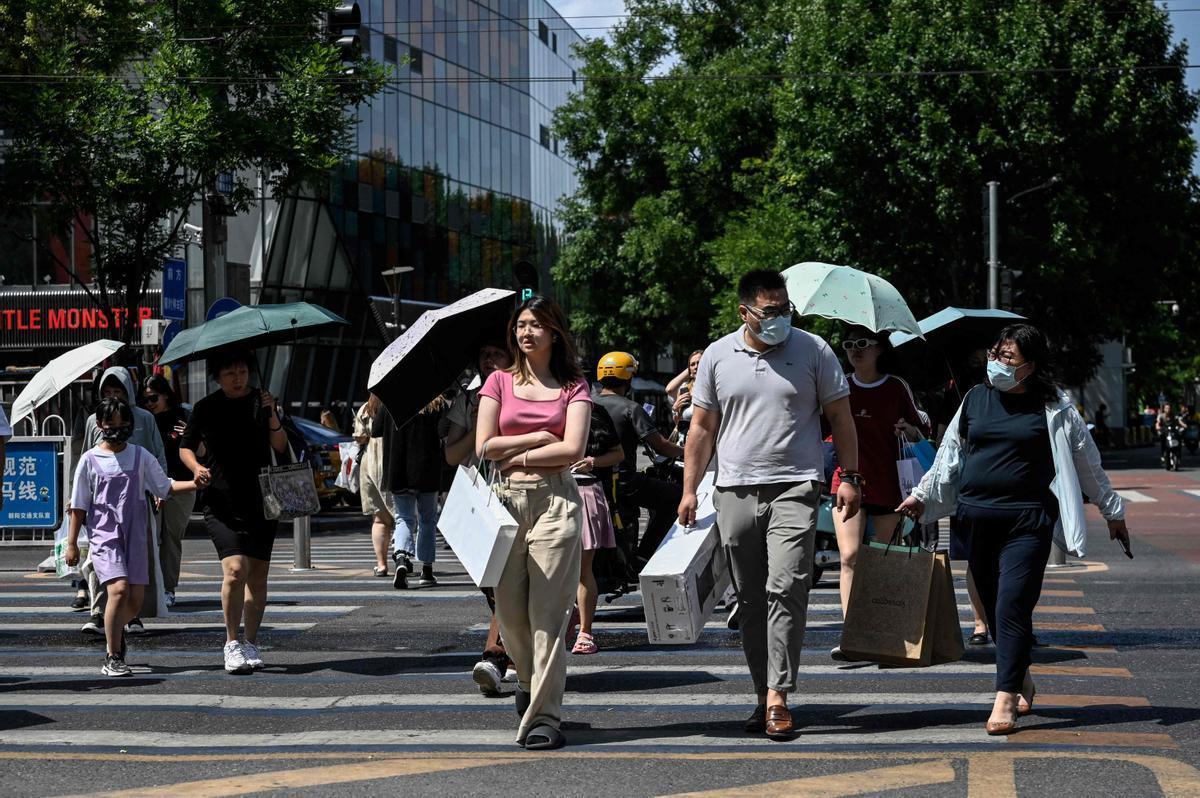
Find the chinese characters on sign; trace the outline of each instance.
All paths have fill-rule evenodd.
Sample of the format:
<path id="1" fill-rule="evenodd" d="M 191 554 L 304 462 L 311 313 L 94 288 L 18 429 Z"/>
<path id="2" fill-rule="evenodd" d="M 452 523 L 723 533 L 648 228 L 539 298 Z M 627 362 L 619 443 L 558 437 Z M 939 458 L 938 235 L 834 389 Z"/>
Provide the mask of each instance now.
<path id="1" fill-rule="evenodd" d="M 60 513 L 58 494 L 58 458 L 55 444 L 51 442 L 26 442 L 14 440 L 7 443 L 3 467 L 2 490 L 4 502 L 0 512 L 0 528 L 48 528 L 58 526 Z"/>

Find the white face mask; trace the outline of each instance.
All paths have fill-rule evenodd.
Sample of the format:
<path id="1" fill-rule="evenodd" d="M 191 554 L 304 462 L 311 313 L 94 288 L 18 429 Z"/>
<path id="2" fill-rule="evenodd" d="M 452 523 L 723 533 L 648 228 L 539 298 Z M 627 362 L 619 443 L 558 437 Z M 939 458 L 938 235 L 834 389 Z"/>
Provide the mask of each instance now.
<path id="1" fill-rule="evenodd" d="M 1016 374 L 1020 367 L 1008 365 L 996 360 L 989 360 L 987 366 L 987 376 L 993 387 L 1003 392 L 1010 392 L 1021 384 L 1025 378 L 1017 379 Z"/>
<path id="2" fill-rule="evenodd" d="M 787 340 L 791 330 L 791 318 L 781 316 L 776 318 L 759 320 L 760 330 L 757 334 L 751 329 L 752 334 L 763 343 L 769 346 L 774 346 L 782 343 Z"/>

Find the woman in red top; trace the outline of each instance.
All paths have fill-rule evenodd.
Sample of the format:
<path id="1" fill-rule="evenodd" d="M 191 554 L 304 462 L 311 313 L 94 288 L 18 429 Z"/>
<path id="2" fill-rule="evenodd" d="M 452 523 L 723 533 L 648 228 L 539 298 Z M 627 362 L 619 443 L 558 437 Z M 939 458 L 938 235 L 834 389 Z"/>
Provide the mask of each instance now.
<path id="1" fill-rule="evenodd" d="M 504 477 L 497 491 L 519 525 L 515 540 L 495 592 L 496 610 L 504 643 L 518 673 L 517 708 L 522 717 L 516 742 L 529 749 L 556 749 L 565 743 L 559 730 L 566 671 L 564 640 L 580 574 L 583 513 L 581 497 L 569 467 L 583 458 L 591 419 L 591 401 L 562 309 L 551 300 L 537 295 L 519 306 L 511 321 L 513 367 L 491 373 L 481 390 L 475 448 L 481 460 L 493 461 Z"/>
<path id="2" fill-rule="evenodd" d="M 869 516 L 877 538 L 886 541 L 902 517 L 893 510 L 902 501 L 896 464 L 900 454 L 900 435 L 913 442 L 929 432 L 928 421 L 918 412 L 909 385 L 900 378 L 890 374 L 891 346 L 885 333 L 874 333 L 864 328 L 854 327 L 847 331 L 842 343 L 853 371 L 850 380 L 850 402 L 858 438 L 859 468 L 864 480 L 861 512 L 847 521 L 835 510 L 834 520 L 840 555 L 840 596 L 844 615 L 850 593 L 856 559 Z M 839 480 L 835 474 L 832 490 L 836 493 Z M 834 648 L 834 657 L 839 657 L 840 651 Z"/>

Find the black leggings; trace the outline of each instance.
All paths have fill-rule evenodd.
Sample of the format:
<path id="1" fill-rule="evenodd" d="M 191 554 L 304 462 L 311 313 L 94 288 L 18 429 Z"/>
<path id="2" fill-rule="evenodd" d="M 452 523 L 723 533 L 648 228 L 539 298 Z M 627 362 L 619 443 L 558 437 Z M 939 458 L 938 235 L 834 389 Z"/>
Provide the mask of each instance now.
<path id="1" fill-rule="evenodd" d="M 960 506 L 957 521 L 970 535 L 969 566 L 984 607 L 990 633 L 996 645 L 996 691 L 1020 692 L 1031 661 L 1031 651 L 1034 640 L 1032 614 L 1039 599 L 1057 513 L 1044 510 L 997 510 Z"/>

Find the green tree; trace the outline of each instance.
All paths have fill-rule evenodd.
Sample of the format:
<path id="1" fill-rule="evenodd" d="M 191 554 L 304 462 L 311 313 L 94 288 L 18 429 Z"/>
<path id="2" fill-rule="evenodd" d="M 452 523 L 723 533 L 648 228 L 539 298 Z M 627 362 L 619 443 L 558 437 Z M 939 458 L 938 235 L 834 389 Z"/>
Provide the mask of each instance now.
<path id="1" fill-rule="evenodd" d="M 284 196 L 320 179 L 340 160 L 356 120 L 346 111 L 384 87 L 384 69 L 360 53 L 348 64 L 326 39 L 317 21 L 335 5 L 334 0 L 69 0 L 3 0 L 0 5 L 0 120 L 13 139 L 0 172 L 0 202 L 15 213 L 37 204 L 40 222 L 61 236 L 77 224 L 89 239 L 91 283 L 42 243 L 43 256 L 56 260 L 109 316 L 123 304 L 131 319 L 162 260 L 177 250 L 186 210 L 199 196 L 212 190 L 219 175 L 233 175 L 232 189 L 225 198 L 231 212 L 244 210 L 257 194 L 256 175 L 264 175 L 269 193 Z M 136 328 L 127 324 L 123 336 L 130 341 Z"/>
<path id="2" fill-rule="evenodd" d="M 656 228 L 658 220 L 621 215 L 620 202 L 678 191 L 704 220 L 695 224 L 696 269 L 716 291 L 677 313 L 691 319 L 710 313 L 712 335 L 729 329 L 730 285 L 748 268 L 820 260 L 862 267 L 893 280 L 919 317 L 949 304 L 981 307 L 986 301 L 980 193 L 988 180 L 998 180 L 1004 198 L 1058 176 L 1055 186 L 1003 205 L 1001 255 L 1004 265 L 1023 271 L 1026 313 L 1049 330 L 1062 350 L 1065 381 L 1078 383 L 1094 369 L 1096 341 L 1126 335 L 1135 346 L 1165 287 L 1190 270 L 1197 201 L 1189 126 L 1197 101 L 1184 87 L 1185 52 L 1171 44 L 1168 17 L 1149 0 L 968 0 L 950 5 L 934 0 L 810 0 L 754 3 L 754 25 L 722 24 L 726 3 L 655 2 L 630 7 L 651 16 L 630 19 L 608 46 L 586 50 L 585 79 L 616 72 L 644 78 L 630 59 L 650 36 L 672 43 L 681 57 L 660 82 L 589 81 L 561 121 L 573 153 L 589 160 L 579 199 L 592 215 L 576 210 L 570 232 L 607 215 L 620 221 L 606 240 L 586 240 L 592 263 L 616 260 L 634 228 Z M 721 163 L 718 182 L 693 179 L 702 169 L 685 166 L 648 183 L 627 163 L 671 163 L 676 153 L 687 153 L 695 164 Z M 686 133 L 709 122 L 721 133 L 714 142 Z M 608 159 L 613 140 L 637 155 Z M 641 325 L 657 326 L 656 307 L 646 304 Z M 739 125 L 734 108 L 756 116 L 753 125 Z M 572 270 L 579 259 L 566 258 L 560 271 Z M 737 141 L 737 155 L 721 149 Z"/>

